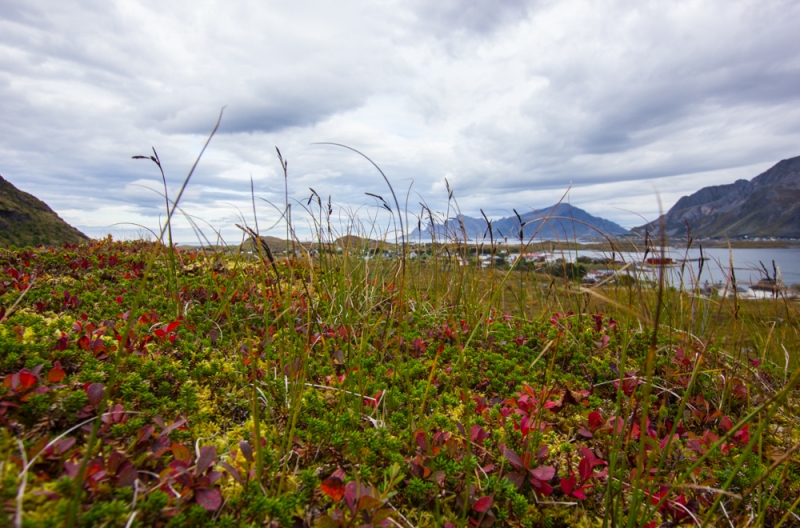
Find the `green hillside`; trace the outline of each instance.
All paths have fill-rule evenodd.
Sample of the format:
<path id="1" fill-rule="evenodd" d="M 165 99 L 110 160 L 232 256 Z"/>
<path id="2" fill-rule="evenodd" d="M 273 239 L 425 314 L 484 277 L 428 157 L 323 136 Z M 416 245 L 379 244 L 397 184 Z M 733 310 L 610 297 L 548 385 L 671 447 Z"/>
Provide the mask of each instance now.
<path id="1" fill-rule="evenodd" d="M 18 189 L 0 176 L 0 244 L 21 247 L 28 246 L 47 245 L 52 246 L 67 243 L 78 243 L 88 241 L 88 237 L 62 220 L 49 206 L 35 197 Z"/>

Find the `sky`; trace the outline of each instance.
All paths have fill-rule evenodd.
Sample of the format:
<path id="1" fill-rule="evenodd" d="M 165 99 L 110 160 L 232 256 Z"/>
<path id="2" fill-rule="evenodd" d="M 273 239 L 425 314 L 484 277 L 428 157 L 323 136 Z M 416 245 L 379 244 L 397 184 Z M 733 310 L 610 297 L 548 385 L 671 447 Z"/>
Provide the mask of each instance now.
<path id="1" fill-rule="evenodd" d="M 313 191 L 332 205 L 331 223 L 336 233 L 379 234 L 396 226 L 376 194 L 396 209 L 389 187 L 373 164 L 350 149 L 318 143 L 337 142 L 362 152 L 384 171 L 412 228 L 424 204 L 435 213 L 446 214 L 457 206 L 464 215 L 498 218 L 554 205 L 559 199 L 628 228 L 638 226 L 702 187 L 753 178 L 782 159 L 800 156 L 800 1 L 428 0 L 378 1 L 282 0 L 258 1 L 4 0 L 0 4 L 0 176 L 44 201 L 64 219 L 91 237 L 137 238 L 158 231 L 166 216 L 161 173 L 153 162 L 131 157 L 158 153 L 166 176 L 168 196 L 174 200 L 222 111 L 221 123 L 188 182 L 172 225 L 176 241 L 197 244 L 198 236 L 236 243 L 242 238 L 235 224 L 258 225 L 262 234 L 286 237 L 282 214 L 287 190 L 297 238 L 309 239 L 320 208 L 307 205 Z M 286 179 L 275 149 L 288 161 Z"/>

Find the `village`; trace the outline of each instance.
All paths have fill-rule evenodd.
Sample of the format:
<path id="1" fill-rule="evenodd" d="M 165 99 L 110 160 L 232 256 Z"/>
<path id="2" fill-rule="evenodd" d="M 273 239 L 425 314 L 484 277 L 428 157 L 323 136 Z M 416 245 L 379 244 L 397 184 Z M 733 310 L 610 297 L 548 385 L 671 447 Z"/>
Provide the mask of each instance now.
<path id="1" fill-rule="evenodd" d="M 656 285 L 658 268 L 667 269 L 666 282 L 669 287 L 683 282 L 685 289 L 694 291 L 696 295 L 708 298 L 720 297 L 746 299 L 800 298 L 800 291 L 786 286 L 777 271 L 774 277 L 765 272 L 757 281 L 730 282 L 719 280 L 711 281 L 676 278 L 678 268 L 697 264 L 700 259 L 678 259 L 666 257 L 651 256 L 636 260 L 627 260 L 619 253 L 594 257 L 582 255 L 575 249 L 560 249 L 551 244 L 549 248 L 533 251 L 521 251 L 517 246 L 497 247 L 493 250 L 483 245 L 411 243 L 406 247 L 406 258 L 410 261 L 439 260 L 441 267 L 478 267 L 485 270 L 531 272 L 560 277 L 566 277 L 586 287 L 596 287 L 636 283 L 646 287 Z M 313 259 L 319 257 L 321 253 L 351 254 L 367 261 L 392 261 L 402 258 L 402 250 L 393 244 L 350 237 L 343 237 L 332 243 L 296 243 L 293 250 L 273 249 L 274 254 L 283 257 L 307 255 Z M 246 249 L 247 254 L 256 255 L 252 249 Z"/>

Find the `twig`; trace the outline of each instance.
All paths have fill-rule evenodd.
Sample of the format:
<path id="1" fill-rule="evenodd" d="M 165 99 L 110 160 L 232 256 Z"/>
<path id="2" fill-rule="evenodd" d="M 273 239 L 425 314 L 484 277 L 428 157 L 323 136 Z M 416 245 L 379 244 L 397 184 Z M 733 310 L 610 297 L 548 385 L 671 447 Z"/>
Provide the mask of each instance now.
<path id="1" fill-rule="evenodd" d="M 28 286 L 21 294 L 16 300 L 5 314 L 0 319 L 0 323 L 6 321 L 8 317 L 13 314 L 15 310 L 20 303 L 24 297 L 33 286 L 37 278 L 34 276 Z"/>
<path id="2" fill-rule="evenodd" d="M 721 503 L 721 507 L 725 516 L 728 521 L 728 522 L 731 527 L 731 528 L 735 528 L 735 527 L 730 518 L 726 508 L 725 507 L 723 503 Z"/>
<path id="3" fill-rule="evenodd" d="M 787 382 L 788 378 L 790 355 L 787 350 L 783 344 L 781 344 L 782 349 L 783 348 L 785 356 L 784 378 L 784 384 Z"/>
<path id="4" fill-rule="evenodd" d="M 131 514 L 125 526 L 125 528 L 130 528 L 132 525 L 138 513 L 138 510 L 134 510 Z"/>
<path id="5" fill-rule="evenodd" d="M 416 527 L 398 510 L 389 502 L 385 503 L 394 511 L 398 514 L 403 521 L 406 522 L 407 525 L 412 528 Z"/>
<path id="6" fill-rule="evenodd" d="M 37 454 L 28 462 L 23 447 L 22 452 L 22 457 L 24 465 L 22 470 L 18 476 L 21 481 L 20 487 L 18 491 L 17 502 L 17 510 L 15 518 L 15 526 L 21 528 L 22 524 L 22 498 L 24 491 L 27 478 L 27 473 L 39 456 L 61 439 L 75 430 L 94 421 L 98 417 L 92 417 L 72 427 L 46 444 Z M 142 414 L 141 412 L 133 411 L 122 411 L 127 414 Z M 114 413 L 109 412 L 101 416 L 106 416 Z"/>
<path id="7" fill-rule="evenodd" d="M 372 397 L 366 396 L 353 392 L 342 389 L 340 389 L 333 387 L 315 384 L 305 383 L 305 386 L 321 389 L 330 390 L 338 392 L 344 392 L 344 393 L 356 396 L 374 401 L 379 401 Z"/>
<path id="8" fill-rule="evenodd" d="M 15 526 L 17 528 L 21 528 L 23 516 L 22 513 L 23 500 L 26 486 L 27 476 L 27 471 L 24 471 L 22 475 L 22 479 L 17 492 L 16 501 Z M 16 439 L 18 445 L 20 449 L 22 460 L 26 468 L 28 464 L 24 446 L 20 439 Z"/>
<path id="9" fill-rule="evenodd" d="M 670 487 L 677 488 L 685 488 L 701 490 L 708 491 L 725 495 L 735 499 L 740 500 L 750 492 L 746 492 L 741 495 L 722 489 L 699 485 L 689 484 L 674 484 Z"/>
<path id="10" fill-rule="evenodd" d="M 92 417 L 72 427 L 46 444 L 24 467 L 22 473 L 21 471 L 20 476 L 28 471 L 38 457 L 47 449 L 52 446 L 66 435 L 98 418 L 96 417 Z M 136 411 L 121 411 L 126 414 L 143 414 L 142 412 Z M 102 413 L 102 416 L 107 416 L 113 414 L 112 412 Z"/>
<path id="11" fill-rule="evenodd" d="M 753 492 L 754 489 L 776 468 L 790 458 L 792 454 L 799 450 L 800 450 L 800 443 L 797 443 L 779 458 L 755 481 L 742 495 L 746 496 Z"/>

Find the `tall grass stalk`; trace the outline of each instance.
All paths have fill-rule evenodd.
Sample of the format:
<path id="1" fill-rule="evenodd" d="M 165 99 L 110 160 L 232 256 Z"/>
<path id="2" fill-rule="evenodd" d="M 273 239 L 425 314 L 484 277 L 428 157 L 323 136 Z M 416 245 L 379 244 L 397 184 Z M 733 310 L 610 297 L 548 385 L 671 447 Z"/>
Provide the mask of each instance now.
<path id="1" fill-rule="evenodd" d="M 93 423 L 90 435 L 87 441 L 86 451 L 81 461 L 77 474 L 74 479 L 76 485 L 68 507 L 67 518 L 67 526 L 71 528 L 75 525 L 81 500 L 86 469 L 89 461 L 91 459 L 101 422 L 101 418 L 106 411 L 108 405 L 108 401 L 115 386 L 119 368 L 120 359 L 123 354 L 128 339 L 147 284 L 147 278 L 152 269 L 158 254 L 157 246 L 150 254 L 131 307 L 130 313 L 124 333 L 117 350 L 112 356 L 108 379 L 105 385 L 102 398 L 98 405 L 96 418 Z M 160 232 L 159 239 L 163 237 L 165 229 L 169 226 L 185 189 L 189 182 L 199 161 L 217 130 L 221 121 L 224 108 L 220 112 L 219 116 L 202 149 L 186 177 L 166 219 L 165 225 Z"/>
<path id="2" fill-rule="evenodd" d="M 168 284 L 171 294 L 175 300 L 176 304 L 176 317 L 180 316 L 180 303 L 178 297 L 178 279 L 177 268 L 175 258 L 175 250 L 172 233 L 171 210 L 167 182 L 161 161 L 154 147 L 152 147 L 153 152 L 153 156 L 143 156 L 141 155 L 133 156 L 133 159 L 150 159 L 158 168 L 161 175 L 164 190 L 165 208 L 167 219 L 165 225 L 167 233 L 168 242 L 167 246 L 169 259 L 169 269 Z M 158 240 L 163 244 L 164 229 L 162 228 Z M 177 207 L 177 201 L 173 206 Z"/>

